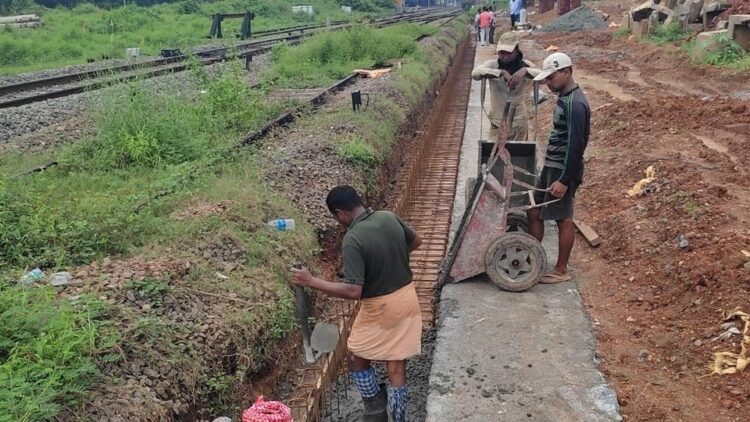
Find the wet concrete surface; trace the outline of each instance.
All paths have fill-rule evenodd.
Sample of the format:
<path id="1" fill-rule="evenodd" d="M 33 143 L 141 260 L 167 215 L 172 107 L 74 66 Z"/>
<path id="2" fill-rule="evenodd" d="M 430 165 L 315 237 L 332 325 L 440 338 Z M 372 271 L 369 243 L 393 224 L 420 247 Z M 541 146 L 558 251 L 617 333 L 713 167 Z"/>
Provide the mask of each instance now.
<path id="1" fill-rule="evenodd" d="M 420 422 L 425 420 L 427 397 L 430 391 L 429 377 L 435 342 L 436 330 L 425 330 L 422 335 L 422 354 L 416 358 L 409 360 L 407 364 L 407 380 L 410 387 L 409 396 L 409 403 L 407 409 L 407 421 L 412 422 Z M 323 417 L 323 422 L 358 422 L 363 414 L 362 402 L 359 393 L 351 380 L 345 374 L 340 376 L 338 380 L 327 395 L 326 400 L 325 413 Z M 381 383 L 388 383 L 384 364 L 374 364 Z"/>

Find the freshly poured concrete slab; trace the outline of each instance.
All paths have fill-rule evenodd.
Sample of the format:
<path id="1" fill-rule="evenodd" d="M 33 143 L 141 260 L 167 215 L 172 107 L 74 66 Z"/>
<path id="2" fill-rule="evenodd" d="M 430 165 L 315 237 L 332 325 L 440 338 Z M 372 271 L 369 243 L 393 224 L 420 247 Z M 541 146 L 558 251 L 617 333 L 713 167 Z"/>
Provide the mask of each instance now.
<path id="1" fill-rule="evenodd" d="M 591 325 L 574 282 L 538 286 L 521 293 L 505 292 L 496 287 L 484 276 L 456 284 L 448 284 L 442 290 L 439 308 L 438 330 L 430 378 L 430 392 L 427 403 L 427 422 L 466 421 L 621 421 L 616 396 L 597 369 L 594 340 Z M 464 211 L 466 178 L 476 174 L 480 119 L 486 119 L 480 110 L 478 83 L 473 83 L 469 104 L 454 213 L 454 231 Z M 544 244 L 550 266 L 555 264 L 557 247 L 557 234 L 554 224 L 547 224 Z M 477 62 L 484 60 L 491 52 L 478 47 Z"/>

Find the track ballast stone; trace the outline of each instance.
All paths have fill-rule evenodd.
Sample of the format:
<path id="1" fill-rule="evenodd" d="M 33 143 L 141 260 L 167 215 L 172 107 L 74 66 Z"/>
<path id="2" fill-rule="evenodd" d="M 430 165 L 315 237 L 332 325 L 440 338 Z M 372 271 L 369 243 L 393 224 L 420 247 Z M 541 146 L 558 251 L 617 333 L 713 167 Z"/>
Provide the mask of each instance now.
<path id="1" fill-rule="evenodd" d="M 540 30 L 544 32 L 574 32 L 582 30 L 588 30 L 604 28 L 608 25 L 601 16 L 587 7 L 582 6 L 556 19 Z"/>

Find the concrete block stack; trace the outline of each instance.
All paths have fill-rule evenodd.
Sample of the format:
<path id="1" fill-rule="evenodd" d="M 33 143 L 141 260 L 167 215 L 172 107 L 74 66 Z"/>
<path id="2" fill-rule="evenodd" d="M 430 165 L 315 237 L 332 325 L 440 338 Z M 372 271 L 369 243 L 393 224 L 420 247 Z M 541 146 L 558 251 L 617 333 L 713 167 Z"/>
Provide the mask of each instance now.
<path id="1" fill-rule="evenodd" d="M 746 51 L 750 51 L 750 15 L 731 15 L 729 18 L 727 31 L 730 38 L 745 49 Z"/>

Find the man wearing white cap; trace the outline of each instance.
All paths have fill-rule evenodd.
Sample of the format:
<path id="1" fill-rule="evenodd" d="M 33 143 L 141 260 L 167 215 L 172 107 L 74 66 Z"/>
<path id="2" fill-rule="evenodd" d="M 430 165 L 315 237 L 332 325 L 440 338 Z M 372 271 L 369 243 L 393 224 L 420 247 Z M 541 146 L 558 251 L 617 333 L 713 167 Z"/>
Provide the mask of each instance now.
<path id="1" fill-rule="evenodd" d="M 584 168 L 583 155 L 589 139 L 590 129 L 590 107 L 584 94 L 573 78 L 572 60 L 565 54 L 557 52 L 550 55 L 544 60 L 541 72 L 533 80 L 544 81 L 551 91 L 559 95 L 553 117 L 553 126 L 551 130 L 542 173 L 537 181 L 537 188 L 547 190 L 535 192 L 535 201 L 539 203 L 556 199 L 560 200 L 540 208 L 532 208 L 527 211 L 529 232 L 541 242 L 544 234 L 544 220 L 556 220 L 559 231 L 559 250 L 558 259 L 553 271 L 543 276 L 541 283 L 556 283 L 572 280 L 567 268 L 574 241 L 574 229 L 573 216 L 576 190 L 582 182 Z"/>
<path id="2" fill-rule="evenodd" d="M 539 72 L 533 63 L 524 59 L 517 40 L 507 33 L 498 41 L 497 50 L 498 58 L 484 63 L 473 69 L 471 77 L 475 80 L 482 80 L 487 79 L 490 95 L 490 109 L 488 114 L 491 124 L 487 135 L 489 139 L 494 139 L 495 131 L 502 123 L 506 102 L 510 101 L 511 105 L 510 113 L 513 117 L 508 140 L 515 141 L 526 141 L 528 136 L 528 115 L 525 101 L 524 90 L 531 78 Z"/>

